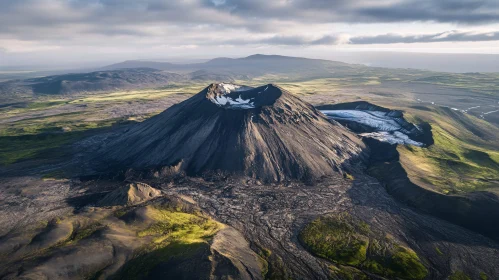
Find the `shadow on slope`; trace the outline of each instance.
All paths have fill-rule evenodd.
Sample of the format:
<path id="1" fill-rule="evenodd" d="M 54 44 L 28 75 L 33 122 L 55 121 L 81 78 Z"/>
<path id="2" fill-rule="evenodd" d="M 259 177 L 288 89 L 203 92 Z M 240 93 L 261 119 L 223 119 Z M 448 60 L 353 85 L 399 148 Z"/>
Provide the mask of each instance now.
<path id="1" fill-rule="evenodd" d="M 495 240 L 499 240 L 499 224 L 492 222 L 499 219 L 499 199 L 497 195 L 489 192 L 473 192 L 460 195 L 445 195 L 429 190 L 423 188 L 411 182 L 405 170 L 402 166 L 399 160 L 399 154 L 395 146 L 379 142 L 375 140 L 367 139 L 366 141 L 372 152 L 371 162 L 368 169 L 368 173 L 384 183 L 388 193 L 400 201 L 416 208 L 424 212 L 462 226 L 487 236 Z"/>
<path id="2" fill-rule="evenodd" d="M 427 189 L 414 183 L 405 168 L 411 168 L 418 163 L 419 158 L 415 156 L 408 160 L 404 157 L 403 161 L 396 145 L 385 142 L 381 142 L 373 138 L 364 137 L 363 140 L 371 150 L 368 173 L 384 183 L 389 194 L 405 204 L 412 206 L 424 212 L 449 221 L 485 235 L 499 241 L 499 225 L 491 222 L 499 218 L 499 199 L 496 194 L 489 192 L 471 192 L 460 195 L 446 195 Z M 436 125 L 436 139 L 429 123 L 435 119 L 416 119 L 420 124 L 416 126 L 406 121 L 402 112 L 388 109 L 367 102 L 361 101 L 339 104 L 318 106 L 319 110 L 354 110 L 383 112 L 392 117 L 409 136 L 425 143 L 427 148 L 407 146 L 400 146 L 401 151 L 416 150 L 432 154 L 434 150 L 440 148 L 433 145 L 446 146 L 441 140 L 441 124 Z M 455 112 L 447 108 L 440 108 L 438 117 L 447 117 L 455 122 L 466 131 L 470 131 L 478 141 L 484 141 L 490 139 L 492 132 L 484 131 L 480 126 L 473 124 L 468 117 L 459 112 Z M 497 168 L 497 164 L 487 153 L 476 150 L 463 148 L 466 158 L 470 158 L 474 164 L 486 168 Z M 372 132 L 372 127 L 366 127 L 356 122 L 339 120 L 344 124 L 357 133 Z M 459 156 L 455 155 L 455 165 L 466 165 Z M 468 177 L 479 174 L 468 172 Z M 459 141 L 459 146 L 464 144 Z M 424 156 L 418 153 L 419 157 Z"/>

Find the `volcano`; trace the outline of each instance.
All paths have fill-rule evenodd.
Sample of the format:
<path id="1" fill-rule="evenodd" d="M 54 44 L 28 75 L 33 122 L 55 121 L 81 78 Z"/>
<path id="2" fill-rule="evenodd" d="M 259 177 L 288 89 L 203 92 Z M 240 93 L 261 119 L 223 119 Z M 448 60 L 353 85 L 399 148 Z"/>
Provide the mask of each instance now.
<path id="1" fill-rule="evenodd" d="M 175 170 L 180 170 L 191 176 L 198 176 L 216 172 L 220 172 L 251 177 L 265 181 L 306 180 L 314 180 L 329 176 L 338 176 L 352 168 L 356 168 L 365 156 L 366 148 L 359 138 L 339 124 L 328 120 L 324 115 L 312 106 L 278 86 L 270 84 L 255 88 L 223 83 L 212 84 L 194 96 L 135 126 L 107 141 L 101 149 L 98 159 L 101 170 L 129 169 L 140 170 L 175 166 Z"/>

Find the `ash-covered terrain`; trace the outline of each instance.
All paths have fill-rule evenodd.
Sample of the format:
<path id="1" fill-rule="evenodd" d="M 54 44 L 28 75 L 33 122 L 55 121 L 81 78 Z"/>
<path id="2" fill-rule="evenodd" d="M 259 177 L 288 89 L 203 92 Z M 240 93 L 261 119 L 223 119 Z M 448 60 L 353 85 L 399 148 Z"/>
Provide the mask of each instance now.
<path id="1" fill-rule="evenodd" d="M 499 273 L 498 229 L 493 222 L 497 214 L 497 195 L 492 192 L 446 195 L 425 189 L 413 183 L 399 152 L 403 149 L 420 149 L 424 152 L 439 144 L 440 130 L 419 119 L 409 121 L 402 112 L 363 102 L 313 106 L 275 84 L 251 87 L 215 82 L 193 96 L 144 121 L 114 127 L 98 132 L 70 145 L 72 154 L 41 165 L 31 161 L 21 162 L 0 170 L 3 202 L 0 206 L 0 277 L 4 279 L 494 279 Z"/>

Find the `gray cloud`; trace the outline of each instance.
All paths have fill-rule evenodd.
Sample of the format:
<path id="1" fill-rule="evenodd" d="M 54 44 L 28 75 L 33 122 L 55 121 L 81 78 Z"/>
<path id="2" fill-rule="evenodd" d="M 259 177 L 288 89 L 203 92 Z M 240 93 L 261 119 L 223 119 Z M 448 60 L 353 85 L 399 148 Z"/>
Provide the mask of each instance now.
<path id="1" fill-rule="evenodd" d="M 194 0 L 188 1 L 176 0 L 18 0 L 0 0 L 0 34 L 9 34 L 13 36 L 28 36 L 40 29 L 51 27 L 54 31 L 58 28 L 79 27 L 78 32 L 97 32 L 101 29 L 103 34 L 110 34 L 114 29 L 118 33 L 127 33 L 124 29 L 136 29 L 131 32 L 136 34 L 138 29 L 143 26 L 178 25 L 192 26 L 197 25 L 216 25 L 220 28 L 241 28 L 255 32 L 276 32 L 274 21 L 289 21 L 307 23 L 377 23 L 423 21 L 466 24 L 499 23 L 499 1 L 495 0 L 401 0 L 397 1 L 387 0 L 370 1 L 360 0 L 285 0 L 279 1 L 257 0 Z"/>
<path id="2" fill-rule="evenodd" d="M 278 49 L 283 46 L 316 46 L 349 44 L 356 45 L 459 41 L 488 41 L 499 40 L 497 32 L 485 34 L 483 30 L 498 28 L 499 21 L 499 1 L 495 0 L 275 0 L 54 0 L 0 0 L 0 50 L 9 56 L 38 52 L 43 55 L 51 50 L 58 55 L 65 53 L 67 57 L 78 56 L 85 52 L 90 58 L 94 54 L 107 57 L 121 53 L 123 57 L 148 55 L 152 53 L 194 53 L 209 54 L 214 51 L 254 52 L 254 46 Z M 386 26 L 393 26 L 397 32 L 404 32 L 404 28 L 416 33 L 424 28 L 436 26 L 440 30 L 459 28 L 473 29 L 482 33 L 474 33 L 458 31 L 426 35 L 389 34 L 376 36 L 360 36 L 386 33 Z M 238 46 L 232 49 L 218 46 Z M 372 24 L 364 31 L 365 23 Z M 356 36 L 344 34 L 350 32 Z"/>
<path id="3" fill-rule="evenodd" d="M 401 1 L 393 5 L 383 6 L 362 7 L 356 11 L 357 14 L 373 20 L 380 20 L 384 22 L 417 21 L 425 21 L 446 22 L 468 24 L 499 22 L 499 2 L 492 0 L 440 0 L 436 1 L 428 0 L 411 0 L 409 1 Z"/>
<path id="4" fill-rule="evenodd" d="M 464 32 L 454 30 L 435 34 L 411 35 L 387 34 L 375 36 L 356 36 L 347 38 L 337 35 L 328 35 L 313 39 L 300 36 L 275 36 L 259 39 L 211 41 L 205 43 L 212 45 L 268 45 L 291 46 L 304 46 L 327 45 L 349 44 L 356 45 L 379 44 L 412 43 L 452 42 L 474 42 L 499 41 L 499 32 L 480 33 Z"/>
<path id="5" fill-rule="evenodd" d="M 349 43 L 352 44 L 383 44 L 406 43 L 420 43 L 443 42 L 462 42 L 495 41 L 499 41 L 499 32 L 481 33 L 477 33 L 453 31 L 426 35 L 406 35 L 388 34 L 376 36 L 362 36 L 350 38 Z"/>
<path id="6" fill-rule="evenodd" d="M 69 0 L 0 0 L 0 35 L 4 34 L 23 39 L 27 39 L 47 36 L 52 37 L 59 34 L 66 37 L 68 33 L 74 32 L 73 36 L 89 33 L 106 35 L 113 34 L 137 34 L 148 32 L 140 30 L 155 27 L 179 25 L 186 27 L 205 24 L 241 28 L 246 26 L 245 20 L 220 10 L 203 5 L 196 0 L 188 1 L 174 0 L 170 1 L 152 0 Z"/>
<path id="7" fill-rule="evenodd" d="M 244 45 L 261 45 L 284 46 L 306 46 L 329 45 L 337 45 L 342 43 L 341 36 L 335 35 L 329 35 L 323 36 L 316 38 L 311 38 L 300 36 L 288 36 L 278 35 L 269 37 L 250 39 L 242 39 L 208 40 L 204 40 L 203 44 L 212 46 L 221 45 L 243 46 Z"/>
<path id="8" fill-rule="evenodd" d="M 256 41 L 255 43 L 274 45 L 332 45 L 339 44 L 340 40 L 339 36 L 332 35 L 328 35 L 313 40 L 298 36 L 274 36 L 269 38 Z"/>
<path id="9" fill-rule="evenodd" d="M 272 4 L 271 1 L 259 0 L 226 0 L 224 4 L 216 7 L 222 7 L 234 14 L 250 17 L 263 18 L 274 18 L 290 20 L 341 22 L 392 22 L 425 21 L 470 24 L 499 22 L 499 2 L 495 0 L 407 0 L 393 1 L 385 0 L 374 1 L 352 0 L 318 0 L 310 1 L 306 0 L 280 1 Z M 212 3 L 210 0 L 205 3 Z"/>

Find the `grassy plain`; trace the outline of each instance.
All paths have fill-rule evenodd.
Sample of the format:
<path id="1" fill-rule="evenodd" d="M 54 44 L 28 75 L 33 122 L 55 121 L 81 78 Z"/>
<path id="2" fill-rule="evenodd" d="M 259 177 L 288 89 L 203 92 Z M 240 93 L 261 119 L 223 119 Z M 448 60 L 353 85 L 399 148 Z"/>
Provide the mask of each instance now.
<path id="1" fill-rule="evenodd" d="M 159 89 L 105 93 L 85 96 L 77 96 L 57 97 L 43 96 L 34 100 L 17 105 L 0 108 L 0 167 L 24 160 L 35 159 L 60 155 L 63 149 L 58 149 L 111 126 L 138 121 L 142 120 L 160 112 L 165 108 L 196 93 L 206 85 L 188 85 L 171 86 Z"/>

